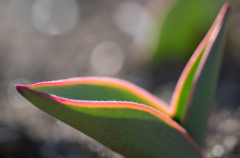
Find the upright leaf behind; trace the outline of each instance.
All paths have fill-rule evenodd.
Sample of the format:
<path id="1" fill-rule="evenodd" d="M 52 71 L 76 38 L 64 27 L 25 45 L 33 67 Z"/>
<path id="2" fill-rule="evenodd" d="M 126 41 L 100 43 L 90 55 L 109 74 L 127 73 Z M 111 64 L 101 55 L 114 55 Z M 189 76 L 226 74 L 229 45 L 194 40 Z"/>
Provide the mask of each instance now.
<path id="1" fill-rule="evenodd" d="M 146 10 L 152 15 L 153 19 L 153 25 L 146 20 L 146 22 L 140 24 L 144 25 L 145 30 L 139 32 L 139 36 L 137 36 L 135 44 L 142 49 L 136 49 L 140 51 L 147 49 L 145 53 L 149 54 L 149 50 L 152 54 L 152 60 L 155 65 L 170 61 L 182 59 L 186 60 L 196 48 L 201 41 L 211 25 L 223 3 L 222 1 L 216 0 L 166 0 L 162 1 L 156 0 L 149 0 L 147 4 Z M 142 18 L 143 22 L 146 18 L 147 19 L 144 15 Z M 145 23 L 150 23 L 145 26 Z M 145 39 L 146 35 L 148 37 Z"/>
<path id="2" fill-rule="evenodd" d="M 225 5 L 221 10 L 218 15 L 215 21 L 205 37 L 204 38 L 190 59 L 189 60 L 182 73 L 178 81 L 176 88 L 175 88 L 171 102 L 171 106 L 172 110 L 170 113 L 170 117 L 171 115 L 177 122 L 181 122 L 185 114 L 188 100 L 196 73 L 199 68 L 199 64 L 202 59 L 202 55 L 207 53 L 208 52 L 204 50 L 209 43 L 212 35 L 216 29 L 217 28 L 221 27 L 222 24 L 226 15 L 226 8 L 228 8 L 228 5 Z"/>
<path id="3" fill-rule="evenodd" d="M 170 60 L 173 58 L 177 59 L 181 58 L 183 59 L 187 59 L 195 49 L 198 45 L 211 25 L 221 7 L 222 3 L 218 0 L 179 0 L 172 10 L 170 12 L 164 21 L 163 24 L 159 39 L 158 47 L 154 57 L 152 58 L 156 62 Z"/>
<path id="4" fill-rule="evenodd" d="M 192 88 L 191 88 L 186 110 L 184 117 L 181 123 L 183 127 L 187 130 L 194 140 L 200 145 L 202 145 L 204 132 L 206 127 L 206 120 L 207 122 L 210 107 L 216 86 L 218 76 L 222 58 L 224 48 L 226 32 L 226 22 L 229 16 L 229 5 L 225 4 L 222 10 L 221 14 L 223 19 L 221 25 L 215 27 L 212 33 L 207 46 L 204 52 L 198 68 L 194 77 L 193 84 Z"/>

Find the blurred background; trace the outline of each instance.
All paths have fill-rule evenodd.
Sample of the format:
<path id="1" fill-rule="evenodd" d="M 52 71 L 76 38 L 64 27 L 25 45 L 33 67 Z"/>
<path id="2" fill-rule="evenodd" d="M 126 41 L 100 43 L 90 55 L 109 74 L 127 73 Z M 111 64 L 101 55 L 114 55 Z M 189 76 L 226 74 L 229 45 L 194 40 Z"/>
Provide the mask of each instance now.
<path id="1" fill-rule="evenodd" d="M 0 7 L 0 145 L 0 158 L 122 158 L 122 156 L 112 151 L 78 131 L 38 109 L 23 98 L 15 90 L 15 84 L 29 84 L 44 81 L 86 76 L 105 76 L 121 78 L 134 83 L 154 94 L 166 102 L 170 102 L 171 96 L 177 81 L 187 61 L 209 29 L 221 7 L 224 0 L 135 0 L 8 0 L 0 0 Z M 208 124 L 208 130 L 205 137 L 205 144 L 204 153 L 207 158 L 219 157 L 224 158 L 240 158 L 240 152 L 240 31 L 240 0 L 230 0 L 232 11 L 226 47 L 217 90 Z"/>

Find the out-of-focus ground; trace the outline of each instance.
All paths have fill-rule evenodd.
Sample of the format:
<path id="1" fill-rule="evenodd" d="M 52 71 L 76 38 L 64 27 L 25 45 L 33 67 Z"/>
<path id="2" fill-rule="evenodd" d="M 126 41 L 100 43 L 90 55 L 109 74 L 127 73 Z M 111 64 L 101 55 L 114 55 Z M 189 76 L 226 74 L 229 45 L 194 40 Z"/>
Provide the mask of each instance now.
<path id="1" fill-rule="evenodd" d="M 156 70 L 151 69 L 147 64 L 139 66 L 137 62 L 131 54 L 131 47 L 137 27 L 138 21 L 146 0 L 53 0 L 0 0 L 0 7 L 0 122 L 0 158 L 95 158 L 99 157 L 114 158 L 121 158 L 122 156 L 117 154 L 78 131 L 36 108 L 18 94 L 15 89 L 14 84 L 28 84 L 43 81 L 85 76 L 108 76 L 121 78 L 132 82 L 148 90 L 167 102 L 169 102 L 174 87 L 186 62 L 169 63 Z M 240 52 L 240 1 L 232 0 L 232 15 L 227 44 L 217 91 L 209 121 L 204 150 L 206 157 L 236 158 L 240 157 Z"/>

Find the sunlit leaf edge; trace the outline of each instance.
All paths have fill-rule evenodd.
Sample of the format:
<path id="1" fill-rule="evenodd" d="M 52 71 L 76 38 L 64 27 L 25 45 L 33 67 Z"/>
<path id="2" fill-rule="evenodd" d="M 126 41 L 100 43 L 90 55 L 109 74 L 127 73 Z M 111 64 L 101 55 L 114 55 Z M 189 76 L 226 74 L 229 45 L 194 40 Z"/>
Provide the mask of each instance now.
<path id="1" fill-rule="evenodd" d="M 27 97 L 26 92 L 34 93 L 38 95 L 43 96 L 57 102 L 62 104 L 63 105 L 75 107 L 83 107 L 88 108 L 90 107 L 94 109 L 103 108 L 110 108 L 108 109 L 115 108 L 120 108 L 124 109 L 124 108 L 137 110 L 146 112 L 153 116 L 154 116 L 161 120 L 181 133 L 191 145 L 197 151 L 198 155 L 201 155 L 201 151 L 197 144 L 194 141 L 187 133 L 183 128 L 171 119 L 160 112 L 148 106 L 129 102 L 123 102 L 103 101 L 87 101 L 73 100 L 65 98 L 63 98 L 49 94 L 44 93 L 36 91 L 31 89 L 27 86 L 20 85 L 16 85 L 16 87 L 20 94 L 21 94 L 32 102 L 31 98 Z"/>

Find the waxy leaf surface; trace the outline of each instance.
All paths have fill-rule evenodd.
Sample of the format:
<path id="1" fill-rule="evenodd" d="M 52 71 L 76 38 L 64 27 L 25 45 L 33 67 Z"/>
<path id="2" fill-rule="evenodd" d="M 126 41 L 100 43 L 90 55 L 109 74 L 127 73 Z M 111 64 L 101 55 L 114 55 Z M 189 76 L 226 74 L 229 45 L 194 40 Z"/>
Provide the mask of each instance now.
<path id="1" fill-rule="evenodd" d="M 181 157 L 190 158 L 194 157 L 199 158 L 201 157 L 199 149 L 195 142 L 191 138 L 182 127 L 160 112 L 148 106 L 130 102 L 108 101 L 81 101 L 82 97 L 77 95 L 74 96 L 68 92 L 69 85 L 72 90 L 76 88 L 75 92 L 79 92 L 78 88 L 82 89 L 79 83 L 69 84 L 69 79 L 66 82 L 62 81 L 49 82 L 26 86 L 17 85 L 17 90 L 26 98 L 35 105 L 44 111 L 52 115 L 73 127 L 79 130 L 100 142 L 110 148 L 118 152 L 127 157 L 135 158 L 158 157 L 166 157 L 170 158 Z M 92 93 L 93 98 L 87 98 L 90 100 L 95 100 L 97 93 Z M 45 87 L 51 87 L 49 89 Z"/>
<path id="2" fill-rule="evenodd" d="M 180 77 L 174 92 L 173 95 L 171 102 L 171 107 L 175 110 L 173 116 L 174 120 L 178 121 L 176 122 L 181 122 L 186 112 L 186 107 L 188 102 L 190 98 L 189 99 L 190 92 L 191 92 L 194 79 L 196 80 L 196 73 L 197 71 L 201 71 L 199 67 L 202 67 L 198 64 L 201 62 L 203 66 L 204 65 L 204 61 L 205 59 L 202 59 L 203 53 L 206 59 L 209 57 L 209 51 L 205 50 L 205 49 L 208 45 L 209 49 L 215 49 L 209 44 L 216 41 L 217 43 L 216 38 L 212 38 L 213 36 L 219 34 L 223 34 L 215 31 L 219 29 L 222 28 L 222 23 L 226 23 L 225 19 L 228 15 L 229 5 L 227 4 L 225 5 L 224 5 L 215 21 L 207 34 L 194 53 L 187 64 L 182 73 Z M 219 48 L 221 48 L 215 53 L 219 56 L 223 55 L 222 54 L 223 48 L 224 43 L 222 43 Z M 225 39 L 224 35 L 220 35 L 219 39 L 223 40 Z M 217 67 L 219 64 L 215 63 Z"/>
<path id="3" fill-rule="evenodd" d="M 160 34 L 158 40 L 158 44 L 156 52 L 153 58 L 154 63 L 159 65 L 159 61 L 162 62 L 174 59 L 174 60 L 179 59 L 187 59 L 190 55 L 196 48 L 200 42 L 211 25 L 223 3 L 218 0 L 178 0 L 174 7 L 169 12 L 163 22 L 159 28 L 161 29 Z M 160 2 L 155 1 L 156 5 Z"/>
<path id="4" fill-rule="evenodd" d="M 169 106 L 165 103 L 159 99 L 143 89 L 135 85 L 123 80 L 110 78 L 98 77 L 85 77 L 81 78 L 74 78 L 56 82 L 51 82 L 35 84 L 34 86 L 30 86 L 32 89 L 41 92 L 50 94 L 54 94 L 61 97 L 82 100 L 108 101 L 124 101 L 133 102 L 146 105 L 158 110 L 165 114 L 168 114 Z"/>
<path id="5" fill-rule="evenodd" d="M 209 113 L 211 103 L 214 96 L 214 93 L 216 86 L 222 59 L 225 42 L 227 26 L 226 28 L 227 23 L 226 22 L 228 18 L 229 12 L 229 6 L 226 4 L 221 13 L 219 14 L 224 16 L 220 17 L 221 24 L 216 26 L 213 31 L 211 35 L 207 46 L 206 47 L 198 68 L 196 73 L 194 79 L 187 105 L 186 113 L 181 123 L 183 126 L 190 134 L 199 145 L 202 145 L 203 137 L 206 126 L 206 124 Z"/>

